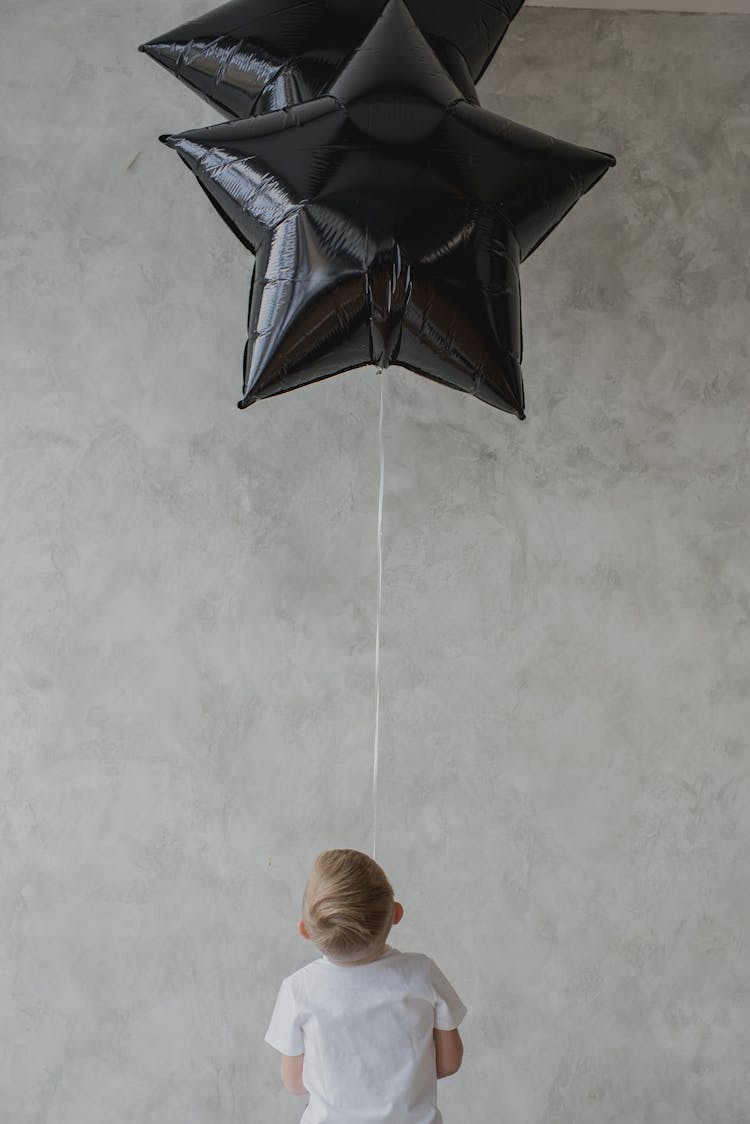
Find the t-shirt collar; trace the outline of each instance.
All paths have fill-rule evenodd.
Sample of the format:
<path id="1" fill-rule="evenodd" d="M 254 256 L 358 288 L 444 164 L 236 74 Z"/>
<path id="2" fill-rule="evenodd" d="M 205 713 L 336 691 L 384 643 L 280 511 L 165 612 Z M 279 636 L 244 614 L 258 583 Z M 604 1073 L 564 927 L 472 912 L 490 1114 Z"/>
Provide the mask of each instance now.
<path id="1" fill-rule="evenodd" d="M 343 962 L 339 962 L 332 959 L 321 953 L 321 957 L 324 962 L 333 966 L 345 968 L 350 967 L 356 967 L 363 968 L 373 966 L 378 963 L 390 953 L 396 951 L 392 946 L 386 944 L 382 954 L 376 959 L 363 964 L 354 964 Z"/>

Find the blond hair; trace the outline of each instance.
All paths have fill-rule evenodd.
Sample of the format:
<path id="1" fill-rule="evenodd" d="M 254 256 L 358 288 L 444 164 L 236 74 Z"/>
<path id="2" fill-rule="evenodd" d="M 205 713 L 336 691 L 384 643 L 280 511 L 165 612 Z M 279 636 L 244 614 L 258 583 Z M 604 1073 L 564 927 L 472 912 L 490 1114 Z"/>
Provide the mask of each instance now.
<path id="1" fill-rule="evenodd" d="M 394 893 L 391 884 L 380 866 L 365 853 L 348 849 L 336 849 L 323 852 L 316 859 L 303 896 L 303 917 L 309 936 L 322 953 L 332 959 L 345 960 L 362 957 L 385 941 L 393 920 Z"/>

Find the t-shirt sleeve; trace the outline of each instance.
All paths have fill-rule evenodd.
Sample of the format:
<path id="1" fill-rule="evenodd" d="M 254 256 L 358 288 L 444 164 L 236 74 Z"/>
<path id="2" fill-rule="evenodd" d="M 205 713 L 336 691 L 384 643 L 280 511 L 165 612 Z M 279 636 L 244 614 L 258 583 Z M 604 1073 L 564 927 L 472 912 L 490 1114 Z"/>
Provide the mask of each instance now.
<path id="1" fill-rule="evenodd" d="M 265 1035 L 265 1041 L 281 1053 L 288 1056 L 296 1056 L 304 1053 L 304 1040 L 299 1007 L 290 978 L 286 977 L 281 984 L 269 1026 Z"/>
<path id="2" fill-rule="evenodd" d="M 436 1029 L 449 1030 L 456 1029 L 462 1021 L 467 1012 L 467 1009 L 450 983 L 434 961 L 430 960 L 430 974 L 434 997 L 435 1019 L 434 1025 Z"/>

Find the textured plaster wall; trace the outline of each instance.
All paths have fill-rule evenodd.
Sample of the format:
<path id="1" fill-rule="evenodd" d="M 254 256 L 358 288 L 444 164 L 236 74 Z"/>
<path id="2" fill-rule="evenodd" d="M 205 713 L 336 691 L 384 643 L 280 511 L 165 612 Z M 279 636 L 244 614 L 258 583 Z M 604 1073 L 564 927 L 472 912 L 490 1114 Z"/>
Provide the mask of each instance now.
<path id="1" fill-rule="evenodd" d="M 522 13 L 480 90 L 488 107 L 562 137 L 616 152 L 620 164 L 524 268 L 528 423 L 396 370 L 387 377 L 383 694 L 379 853 L 407 909 L 395 946 L 430 951 L 469 1004 L 464 1069 L 440 1089 L 446 1124 L 746 1124 L 750 1121 L 748 659 L 750 627 L 748 431 L 750 19 L 532 9 Z M 294 930 L 302 884 L 314 853 L 330 845 L 370 846 L 378 387 L 373 371 L 357 372 L 238 413 L 249 260 L 158 134 L 216 120 L 211 110 L 134 51 L 138 42 L 206 7 L 196 2 L 63 4 L 56 0 L 5 0 L 2 44 L 2 456 L 0 1113 L 4 1124 L 292 1124 L 304 1105 L 280 1091 L 275 1054 L 261 1042 L 279 979 L 309 956 Z"/>

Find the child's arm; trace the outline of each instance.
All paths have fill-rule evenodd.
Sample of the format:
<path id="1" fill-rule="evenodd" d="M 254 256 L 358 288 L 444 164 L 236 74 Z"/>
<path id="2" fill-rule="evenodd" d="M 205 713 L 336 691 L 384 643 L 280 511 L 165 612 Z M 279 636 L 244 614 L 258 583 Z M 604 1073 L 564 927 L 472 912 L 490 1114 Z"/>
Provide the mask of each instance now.
<path id="1" fill-rule="evenodd" d="M 281 1054 L 281 1077 L 284 1085 L 289 1092 L 296 1095 L 305 1095 L 307 1091 L 303 1083 L 302 1076 L 305 1046 L 303 1025 L 304 1021 L 304 1012 L 301 1007 L 298 989 L 295 988 L 296 974 L 284 979 L 280 987 L 269 1026 L 264 1040 Z"/>
<path id="2" fill-rule="evenodd" d="M 450 1076 L 456 1073 L 461 1065 L 463 1054 L 463 1044 L 458 1029 L 442 1030 L 435 1028 L 433 1032 L 435 1045 L 437 1077 L 438 1079 Z"/>
<path id="3" fill-rule="evenodd" d="M 307 1095 L 307 1090 L 303 1084 L 302 1077 L 304 1054 L 294 1056 L 282 1055 L 281 1062 L 281 1075 L 284 1086 L 291 1093 L 295 1095 Z"/>

